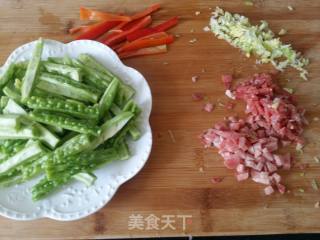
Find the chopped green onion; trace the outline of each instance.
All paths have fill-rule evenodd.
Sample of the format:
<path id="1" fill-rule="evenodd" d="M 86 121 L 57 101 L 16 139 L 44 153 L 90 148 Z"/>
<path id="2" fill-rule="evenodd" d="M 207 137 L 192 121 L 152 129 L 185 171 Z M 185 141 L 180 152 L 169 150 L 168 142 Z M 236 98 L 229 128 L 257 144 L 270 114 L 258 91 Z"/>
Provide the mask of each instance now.
<path id="1" fill-rule="evenodd" d="M 252 25 L 247 17 L 236 14 L 231 14 L 218 7 L 217 7 L 210 22 L 212 32 L 220 39 L 223 39 L 229 43 L 234 47 L 240 48 L 248 58 L 253 54 L 259 57 L 263 63 L 271 63 L 277 70 L 283 71 L 286 67 L 290 66 L 296 69 L 300 72 L 300 76 L 305 80 L 307 80 L 308 71 L 304 68 L 309 64 L 309 60 L 305 58 L 298 52 L 293 49 L 290 44 L 283 44 L 279 38 L 275 38 L 275 34 L 270 30 L 266 21 L 261 21 L 261 25 Z"/>
<path id="2" fill-rule="evenodd" d="M 279 35 L 281 36 L 286 34 L 287 32 L 287 30 L 285 29 L 281 29 L 278 34 Z"/>
<path id="3" fill-rule="evenodd" d="M 313 190 L 318 191 L 319 189 L 318 183 L 317 183 L 316 179 L 312 179 L 311 181 L 311 185 Z"/>
<path id="4" fill-rule="evenodd" d="M 254 5 L 253 0 L 244 0 L 244 4 L 247 6 L 253 6 Z"/>

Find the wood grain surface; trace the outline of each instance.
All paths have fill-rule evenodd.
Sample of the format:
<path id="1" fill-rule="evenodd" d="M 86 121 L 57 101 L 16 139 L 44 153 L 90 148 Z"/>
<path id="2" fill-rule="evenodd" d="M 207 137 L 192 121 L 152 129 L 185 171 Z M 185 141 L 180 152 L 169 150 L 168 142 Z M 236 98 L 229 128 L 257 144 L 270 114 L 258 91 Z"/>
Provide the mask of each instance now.
<path id="1" fill-rule="evenodd" d="M 320 164 L 313 161 L 313 157 L 320 154 L 320 122 L 313 121 L 313 117 L 320 117 L 320 101 L 319 97 L 320 85 L 319 61 L 320 55 L 320 0 L 273 0 L 257 1 L 255 6 L 246 6 L 242 0 L 211 1 L 207 0 L 186 0 L 182 1 L 160 0 L 164 9 L 154 14 L 154 22 L 160 22 L 173 16 L 180 15 L 181 23 L 170 32 L 180 35 L 167 54 L 126 60 L 126 64 L 139 70 L 147 79 L 152 89 L 154 103 L 152 113 L 151 122 L 154 135 L 154 141 L 152 153 L 146 165 L 140 173 L 121 187 L 110 203 L 97 213 L 82 220 L 70 222 L 60 222 L 44 219 L 35 221 L 21 222 L 0 218 L 0 239 L 40 238 L 61 239 L 138 237 L 147 236 L 178 236 L 254 234 L 320 232 L 320 210 L 313 206 L 320 199 L 319 193 L 311 188 L 310 181 L 315 178 L 320 181 Z M 211 12 L 218 5 L 229 11 L 244 14 L 256 23 L 263 19 L 268 21 L 275 33 L 284 27 L 289 33 L 282 38 L 284 42 L 292 43 L 295 48 L 303 52 L 311 61 L 309 68 L 311 81 L 307 82 L 300 79 L 297 72 L 291 69 L 281 74 L 279 80 L 282 85 L 293 88 L 301 106 L 306 108 L 310 124 L 304 133 L 308 143 L 303 154 L 295 154 L 296 162 L 310 163 L 304 178 L 300 176 L 301 170 L 297 167 L 288 173 L 283 173 L 285 182 L 291 192 L 284 195 L 277 194 L 267 197 L 263 195 L 263 186 L 247 181 L 239 183 L 235 180 L 233 172 L 224 168 L 221 158 L 214 149 L 204 150 L 200 143 L 198 137 L 201 132 L 226 116 L 243 112 L 243 104 L 238 104 L 233 112 L 218 106 L 211 114 L 201 110 L 205 102 L 192 102 L 191 95 L 195 92 L 204 92 L 208 97 L 207 101 L 214 103 L 227 102 L 220 79 L 221 73 L 233 73 L 239 77 L 243 77 L 259 72 L 272 70 L 271 66 L 266 65 L 260 66 L 255 65 L 255 59 L 247 59 L 240 52 L 221 40 L 216 39 L 213 34 L 204 32 L 203 27 L 207 25 Z M 131 13 L 141 10 L 155 1 L 141 0 L 78 1 L 56 0 L 0 0 L 0 63 L 4 62 L 9 54 L 17 47 L 41 36 L 66 42 L 71 39 L 66 33 L 71 26 L 79 23 L 78 9 L 81 5 L 102 10 Z M 132 214 L 141 214 L 144 218 L 152 214 L 162 219 L 166 215 L 174 215 L 176 229 L 148 230 L 128 229 L 128 221 Z M 177 215 L 192 215 L 184 231 L 178 220 Z M 223 176 L 225 181 L 214 185 L 209 181 L 212 176 Z M 198 83 L 192 83 L 191 78 L 194 74 L 200 77 Z M 194 38 L 198 39 L 193 45 L 188 42 Z M 293 6 L 295 10 L 289 11 L 287 5 Z M 303 188 L 305 193 L 298 192 L 298 188 Z M 195 11 L 201 11 L 200 15 L 196 16 Z"/>

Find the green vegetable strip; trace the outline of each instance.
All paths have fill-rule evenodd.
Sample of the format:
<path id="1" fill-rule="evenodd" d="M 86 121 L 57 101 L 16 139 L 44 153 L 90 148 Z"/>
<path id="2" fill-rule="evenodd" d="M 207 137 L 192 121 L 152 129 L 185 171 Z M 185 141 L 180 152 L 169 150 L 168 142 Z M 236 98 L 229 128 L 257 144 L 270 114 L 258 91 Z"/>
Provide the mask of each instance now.
<path id="1" fill-rule="evenodd" d="M 128 111 L 134 113 L 136 117 L 141 113 L 141 110 L 135 102 L 131 99 L 132 100 L 129 100 L 123 108 L 123 111 Z"/>
<path id="2" fill-rule="evenodd" d="M 21 92 L 22 99 L 25 99 L 30 96 L 32 90 L 34 85 L 34 83 L 36 80 L 36 75 L 37 75 L 40 64 L 41 56 L 43 48 L 43 40 L 40 38 L 37 42 L 31 59 L 29 62 L 26 73 L 23 80 Z"/>
<path id="3" fill-rule="evenodd" d="M 38 123 L 34 123 L 34 127 L 35 127 L 39 130 L 40 134 L 37 138 L 43 142 L 51 148 L 53 148 L 52 149 L 56 147 L 60 141 L 58 137 L 46 128 L 40 124 Z"/>
<path id="4" fill-rule="evenodd" d="M 61 57 L 48 57 L 47 61 L 52 63 L 61 64 L 67 64 L 63 61 L 65 60 Z"/>
<path id="5" fill-rule="evenodd" d="M 86 122 L 77 119 L 62 115 L 59 115 L 44 111 L 38 111 L 36 110 L 30 113 L 29 112 L 29 116 L 35 121 L 46 124 L 56 126 L 73 131 L 81 133 L 96 135 L 97 136 L 98 135 L 100 130 L 97 126 L 92 126 Z"/>
<path id="6" fill-rule="evenodd" d="M 97 178 L 94 174 L 85 172 L 80 172 L 76 174 L 71 177 L 73 178 L 84 183 L 85 185 L 89 187 L 89 186 L 93 185 L 93 184 Z"/>
<path id="7" fill-rule="evenodd" d="M 58 162 L 63 161 L 64 161 L 66 156 L 71 155 L 77 154 L 88 149 L 90 147 L 93 137 L 89 135 L 85 134 L 79 134 L 75 136 L 66 141 L 64 144 L 57 148 L 54 152 L 54 157 Z"/>
<path id="8" fill-rule="evenodd" d="M 21 127 L 21 116 L 17 115 L 9 114 L 5 114 L 7 115 L 0 115 L 0 128 L 6 129 L 7 128 L 13 128 L 17 130 Z"/>
<path id="9" fill-rule="evenodd" d="M 115 78 L 114 78 L 104 93 L 99 102 L 99 106 L 100 116 L 103 117 L 104 117 L 105 113 L 109 110 L 116 96 L 119 85 L 119 79 Z"/>
<path id="10" fill-rule="evenodd" d="M 6 106 L 8 104 L 9 98 L 6 96 L 1 96 L 0 103 L 0 107 L 2 111 Z"/>
<path id="11" fill-rule="evenodd" d="M 90 102 L 95 103 L 98 101 L 98 97 L 99 93 L 97 93 L 95 89 L 91 88 L 87 85 L 71 80 L 65 77 L 47 73 L 43 73 L 39 76 L 40 81 L 37 85 L 38 88 L 43 90 L 54 94 L 58 94 L 74 99 L 86 102 Z"/>
<path id="12" fill-rule="evenodd" d="M 139 129 L 133 124 L 132 124 L 129 130 L 129 132 L 133 140 L 136 141 L 141 137 L 141 133 Z"/>
<path id="13" fill-rule="evenodd" d="M 45 125 L 46 128 L 50 131 L 54 133 L 59 135 L 63 135 L 65 132 L 66 131 L 62 128 L 56 126 L 50 125 Z"/>
<path id="14" fill-rule="evenodd" d="M 15 68 L 17 69 L 26 70 L 29 64 L 29 63 L 28 59 L 27 61 L 23 61 L 17 62 L 15 64 Z"/>
<path id="15" fill-rule="evenodd" d="M 81 172 L 90 172 L 102 165 L 116 160 L 124 159 L 128 156 L 128 152 L 121 152 L 126 150 L 122 147 L 95 151 L 68 157 L 65 162 L 68 163 L 73 164 L 73 167 L 68 166 L 64 165 L 61 169 L 66 169 L 65 171 L 61 171 L 55 172 L 55 166 L 50 165 L 48 171 L 52 171 L 54 172 L 49 174 L 54 176 L 54 178 L 50 180 L 46 177 L 40 180 L 32 189 L 32 194 L 33 200 L 39 200 L 47 196 L 59 187 L 65 184 L 71 180 L 74 175 Z"/>
<path id="16" fill-rule="evenodd" d="M 21 102 L 21 97 L 18 91 L 14 90 L 10 87 L 7 86 L 3 88 L 3 93 L 8 97 L 19 103 Z"/>
<path id="17" fill-rule="evenodd" d="M 128 133 L 131 135 L 132 139 L 136 141 L 137 140 L 141 137 L 141 133 L 139 129 L 136 126 L 134 122 L 135 122 L 135 118 L 141 113 L 141 110 L 136 103 L 132 100 L 129 100 L 125 106 L 124 105 L 123 111 L 128 111 L 133 113 L 134 114 L 135 114 L 134 118 L 130 120 L 130 122 L 126 125 L 124 129 L 121 130 L 121 133 L 117 134 L 117 135 L 113 141 L 113 142 L 117 143 L 126 136 L 127 132 Z M 122 111 L 117 105 L 113 104 L 110 109 L 113 114 L 116 115 L 120 114 Z"/>
<path id="18" fill-rule="evenodd" d="M 72 67 L 67 65 L 53 63 L 47 62 L 43 64 L 45 68 L 48 72 L 55 73 L 56 73 L 70 77 L 70 79 L 81 82 L 82 80 L 82 74 L 81 69 Z"/>
<path id="19" fill-rule="evenodd" d="M 82 69 L 86 75 L 90 77 L 91 78 L 99 79 L 106 82 L 106 83 L 110 83 L 112 81 L 113 77 L 103 73 L 96 69 L 92 68 L 86 64 L 76 59 L 73 59 L 73 65 Z"/>
<path id="20" fill-rule="evenodd" d="M 0 78 L 0 85 L 1 87 L 7 84 L 13 77 L 15 69 L 15 65 L 14 64 L 10 64 L 7 68 L 3 74 Z"/>
<path id="21" fill-rule="evenodd" d="M 22 181 L 21 172 L 19 171 L 15 171 L 14 169 L 8 173 L 4 175 L 0 176 L 0 186 L 3 187 L 7 187 L 11 186 L 15 184 L 20 184 Z"/>
<path id="22" fill-rule="evenodd" d="M 79 56 L 79 60 L 84 64 L 89 66 L 90 67 L 107 75 L 110 77 L 112 77 L 114 76 L 111 72 L 95 59 L 88 54 L 80 54 Z"/>
<path id="23" fill-rule="evenodd" d="M 86 75 L 84 78 L 84 82 L 95 88 L 104 90 L 106 87 L 107 89 L 108 83 L 98 78 L 92 77 L 94 76 Z"/>
<path id="24" fill-rule="evenodd" d="M 41 75 L 45 82 L 46 81 L 54 83 L 60 83 L 73 86 L 73 87 L 85 90 L 98 94 L 100 93 L 100 90 L 97 90 L 96 88 L 86 85 L 86 84 L 71 80 L 70 78 L 60 75 L 53 74 L 51 73 L 47 73 L 43 72 Z"/>
<path id="25" fill-rule="evenodd" d="M 28 140 L 1 140 L 0 142 L 0 146 L 1 162 L 5 160 L 9 157 L 21 150 L 25 145 L 27 141 Z"/>
<path id="26" fill-rule="evenodd" d="M 3 174 L 13 168 L 20 164 L 33 158 L 34 157 L 39 156 L 44 151 L 43 149 L 38 142 L 33 142 L 35 143 L 27 144 L 26 147 L 11 157 L 7 160 L 0 164 L 0 174 Z"/>
<path id="27" fill-rule="evenodd" d="M 135 92 L 130 86 L 124 84 L 101 64 L 87 54 L 81 54 L 78 60 L 67 57 L 61 58 L 48 58 L 48 61 L 41 61 L 41 55 L 43 47 L 43 42 L 41 38 L 37 43 L 30 61 L 20 62 L 10 65 L 0 79 L 0 87 L 4 85 L 3 92 L 6 96 L 2 96 L 0 102 L 0 109 L 4 114 L 0 116 L 0 186 L 7 186 L 24 182 L 44 172 L 47 176 L 32 188 L 33 199 L 37 200 L 43 198 L 62 185 L 74 179 L 84 182 L 88 186 L 92 185 L 96 178 L 91 172 L 103 164 L 116 160 L 124 160 L 130 158 L 130 153 L 124 138 L 131 130 L 134 140 L 141 134 L 134 124 L 135 118 L 140 112 L 139 107 L 131 100 Z M 62 139 L 64 143 L 57 148 L 60 139 L 40 123 L 47 124 L 52 131 L 62 135 L 66 128 L 67 130 Z M 40 140 L 50 147 L 53 151 L 47 152 L 43 149 L 38 141 L 31 141 L 31 139 Z M 107 120 L 100 128 L 97 124 L 100 117 Z M 34 111 L 28 112 L 18 104 L 22 104 Z M 97 103 L 93 107 L 87 103 Z M 117 116 L 112 117 L 112 113 Z"/>
<path id="28" fill-rule="evenodd" d="M 34 129 L 33 129 L 29 127 L 26 127 L 19 130 L 17 130 L 14 128 L 0 129 L 0 139 L 33 139 L 37 138 L 37 136 L 34 132 Z"/>
<path id="29" fill-rule="evenodd" d="M 12 79 L 23 79 L 25 75 L 26 71 L 27 70 L 21 69 L 16 69 L 15 71 Z M 15 68 L 17 68 L 16 66 Z"/>
<path id="30" fill-rule="evenodd" d="M 59 93 L 48 92 L 44 90 L 37 88 L 36 87 L 33 91 L 32 97 L 33 96 L 46 97 L 44 98 L 51 97 L 58 98 L 62 100 L 72 100 L 70 99 L 69 99 L 63 96 L 58 94 Z"/>
<path id="31" fill-rule="evenodd" d="M 22 163 L 21 165 L 17 166 L 4 174 L 0 175 L 0 185 L 6 187 L 8 187 L 14 184 L 20 184 L 37 176 L 43 172 L 44 170 L 44 164 L 47 159 L 47 155 L 45 152 L 39 155 L 40 156 L 33 157 L 29 160 Z"/>
<path id="32" fill-rule="evenodd" d="M 26 165 L 22 168 L 20 168 L 22 178 L 22 182 L 24 182 L 33 178 L 38 175 L 44 171 L 44 167 L 46 159 L 47 159 L 47 155 L 44 155 L 38 158 L 34 161 Z"/>
<path id="33" fill-rule="evenodd" d="M 91 150 L 94 149 L 107 140 L 111 138 L 125 126 L 130 119 L 134 116 L 132 113 L 128 112 L 124 112 L 120 114 L 111 119 L 104 123 L 101 127 L 101 132 L 99 136 L 95 139 L 92 142 L 90 148 Z"/>
<path id="34" fill-rule="evenodd" d="M 76 60 L 74 60 L 74 64 L 79 67 L 83 68 L 87 75 L 91 76 L 92 77 L 87 79 L 93 79 L 103 79 L 109 82 L 113 79 L 114 75 L 110 72 L 101 64 L 89 55 L 87 54 L 80 54 L 79 56 L 80 62 Z M 134 96 L 135 92 L 133 88 L 127 85 L 120 82 L 120 90 L 119 90 L 117 95 L 115 101 L 119 106 L 123 106 L 126 102 Z M 104 75 L 100 74 L 103 73 Z"/>
<path id="35" fill-rule="evenodd" d="M 80 102 L 74 101 L 63 100 L 58 98 L 50 97 L 31 96 L 31 97 L 25 100 L 25 103 L 29 108 L 41 110 L 45 110 L 64 113 L 69 114 L 75 117 L 93 119 L 98 119 L 99 115 L 99 110 L 95 107 L 87 106 Z"/>
<path id="36" fill-rule="evenodd" d="M 39 200 L 45 197 L 55 190 L 59 187 L 67 183 L 71 178 L 70 174 L 66 173 L 62 174 L 57 179 L 53 180 L 48 180 L 46 177 L 40 180 L 36 185 L 32 187 L 32 199 L 35 201 Z"/>
<path id="37" fill-rule="evenodd" d="M 121 113 L 122 111 L 123 110 L 116 105 L 117 104 L 112 104 L 110 108 L 110 110 L 113 115 L 117 115 Z"/>
<path id="38" fill-rule="evenodd" d="M 8 114 L 26 114 L 26 111 L 18 104 L 13 100 L 11 99 L 9 99 L 6 106 L 3 109 L 3 113 Z"/>
<path id="39" fill-rule="evenodd" d="M 127 85 L 122 83 L 123 84 L 120 84 L 119 90 L 117 94 L 115 99 L 115 103 L 119 106 L 122 107 L 134 96 L 135 92 L 135 90 L 131 87 Z"/>
<path id="40" fill-rule="evenodd" d="M 60 142 L 59 138 L 52 133 L 47 129 L 39 123 L 33 122 L 29 119 L 28 120 L 27 112 L 18 104 L 13 100 L 9 99 L 7 105 L 3 110 L 4 113 L 9 114 L 16 114 L 23 115 L 24 118 L 22 119 L 24 124 L 29 125 L 28 129 L 23 131 L 27 131 L 31 130 L 31 134 L 32 134 L 34 138 L 38 138 L 51 148 L 54 148 Z M 38 137 L 34 132 L 34 129 L 38 131 L 39 135 Z"/>
<path id="41" fill-rule="evenodd" d="M 69 56 L 64 56 L 66 57 L 50 57 L 48 58 L 48 62 L 59 64 L 67 65 L 71 66 L 73 65 L 73 61 L 72 60 Z"/>

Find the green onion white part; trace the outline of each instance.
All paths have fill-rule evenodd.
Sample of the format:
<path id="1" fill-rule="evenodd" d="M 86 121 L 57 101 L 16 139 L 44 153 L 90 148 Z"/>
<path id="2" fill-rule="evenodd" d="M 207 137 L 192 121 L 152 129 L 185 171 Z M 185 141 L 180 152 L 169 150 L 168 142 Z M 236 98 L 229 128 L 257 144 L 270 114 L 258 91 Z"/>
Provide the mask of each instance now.
<path id="1" fill-rule="evenodd" d="M 270 63 L 277 69 L 281 71 L 290 66 L 296 69 L 300 72 L 300 76 L 305 80 L 307 80 L 308 71 L 304 68 L 308 65 L 309 60 L 303 57 L 300 52 L 295 51 L 290 44 L 285 44 L 281 42 L 279 38 L 275 38 L 275 34 L 270 30 L 266 21 L 261 21 L 260 25 L 252 25 L 247 17 L 237 14 L 232 14 L 218 7 L 217 7 L 212 18 L 211 17 L 210 24 L 211 30 L 219 39 L 223 39 L 233 46 L 242 50 L 248 58 L 253 54 L 260 57 L 262 63 Z"/>

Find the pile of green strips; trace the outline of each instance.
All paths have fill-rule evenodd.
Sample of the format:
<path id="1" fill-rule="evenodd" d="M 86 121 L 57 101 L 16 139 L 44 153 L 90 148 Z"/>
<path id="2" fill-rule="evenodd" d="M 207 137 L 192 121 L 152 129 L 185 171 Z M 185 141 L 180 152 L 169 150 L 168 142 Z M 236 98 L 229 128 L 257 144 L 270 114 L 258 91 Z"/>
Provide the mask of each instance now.
<path id="1" fill-rule="evenodd" d="M 36 44 L 30 61 L 14 63 L 8 66 L 0 78 L 1 96 L 0 107 L 1 111 L 0 120 L 0 186 L 6 186 L 22 183 L 44 172 L 44 176 L 32 189 L 32 196 L 34 200 L 39 200 L 73 179 L 82 181 L 89 186 L 97 179 L 93 171 L 102 165 L 111 161 L 128 159 L 130 155 L 126 142 L 127 135 L 136 141 L 140 136 L 140 132 L 136 126 L 136 119 L 141 111 L 137 105 L 132 99 L 135 93 L 134 89 L 124 83 L 88 54 L 81 54 L 76 60 L 68 57 L 60 58 L 49 58 L 45 61 L 41 60 L 43 42 L 40 38 Z"/>

